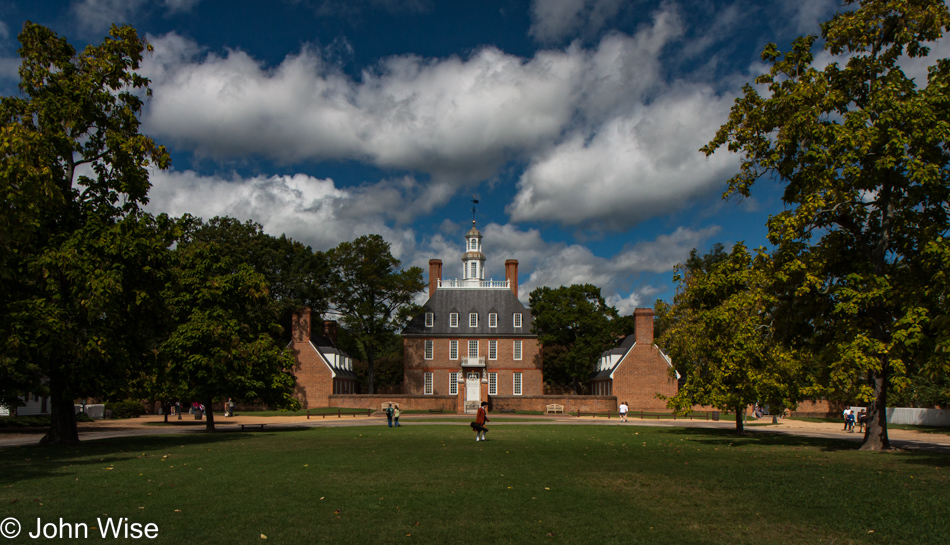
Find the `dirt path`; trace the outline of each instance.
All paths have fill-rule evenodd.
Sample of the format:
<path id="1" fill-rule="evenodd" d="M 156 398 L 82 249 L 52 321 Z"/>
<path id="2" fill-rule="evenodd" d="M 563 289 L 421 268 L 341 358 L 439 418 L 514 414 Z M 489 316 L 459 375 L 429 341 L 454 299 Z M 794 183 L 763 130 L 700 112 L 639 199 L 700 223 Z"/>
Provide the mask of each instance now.
<path id="1" fill-rule="evenodd" d="M 135 419 L 107 420 L 79 424 L 80 439 L 84 441 L 113 437 L 204 432 L 206 421 L 196 421 L 192 415 L 183 415 L 180 421 L 171 415 L 166 426 L 163 416 L 147 415 Z M 381 416 L 346 415 L 297 416 L 255 416 L 239 415 L 228 419 L 216 414 L 215 423 L 217 431 L 238 431 L 241 424 L 265 424 L 267 428 L 365 426 L 385 426 L 386 419 Z M 581 424 L 732 429 L 735 422 L 726 420 L 718 421 L 671 419 L 647 420 L 630 419 L 628 423 L 622 424 L 616 419 L 565 416 L 499 415 L 492 421 L 495 426 L 520 425 Z M 753 433 L 777 433 L 860 442 L 863 434 L 845 432 L 839 423 L 812 422 L 784 419 L 777 424 L 750 422 L 746 429 Z M 905 430 L 891 429 L 887 433 L 894 448 L 920 450 L 950 454 L 950 435 Z M 0 448 L 35 444 L 44 436 L 45 430 L 15 431 L 0 431 Z M 426 425 L 449 424 L 457 420 L 460 425 L 468 423 L 468 417 L 461 415 L 431 415 L 407 414 L 400 418 L 405 425 Z"/>

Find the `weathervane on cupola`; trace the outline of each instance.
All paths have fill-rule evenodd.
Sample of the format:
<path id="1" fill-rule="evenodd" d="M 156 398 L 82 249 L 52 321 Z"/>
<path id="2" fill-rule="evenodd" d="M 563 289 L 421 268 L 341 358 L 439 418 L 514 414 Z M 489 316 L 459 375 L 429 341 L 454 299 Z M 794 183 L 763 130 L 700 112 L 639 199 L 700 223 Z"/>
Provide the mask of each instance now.
<path id="1" fill-rule="evenodd" d="M 481 250 L 481 240 L 482 236 L 475 226 L 476 205 L 479 201 L 473 197 L 472 201 L 473 205 L 472 211 L 473 215 L 472 227 L 465 236 L 466 244 L 466 251 L 463 255 L 462 259 L 463 265 L 463 281 L 478 282 L 484 280 L 484 264 L 486 260 L 485 256 Z"/>

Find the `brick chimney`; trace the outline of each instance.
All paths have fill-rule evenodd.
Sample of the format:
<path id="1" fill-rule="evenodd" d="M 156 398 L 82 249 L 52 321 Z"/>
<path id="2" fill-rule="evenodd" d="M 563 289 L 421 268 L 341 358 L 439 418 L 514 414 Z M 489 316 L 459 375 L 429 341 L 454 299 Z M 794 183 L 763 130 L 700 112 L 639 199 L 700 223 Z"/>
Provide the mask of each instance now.
<path id="1" fill-rule="evenodd" d="M 335 347 L 337 343 L 337 322 L 330 320 L 325 320 L 323 326 L 323 330 L 324 336 L 332 342 Z"/>
<path id="2" fill-rule="evenodd" d="M 442 270 L 442 261 L 439 259 L 431 259 L 429 262 L 429 298 L 433 295 L 437 289 L 439 280 L 441 280 Z"/>
<path id="3" fill-rule="evenodd" d="M 508 280 L 510 288 L 517 299 L 518 295 L 518 261 L 514 259 L 510 259 L 505 261 L 505 278 Z"/>
<path id="4" fill-rule="evenodd" d="M 635 331 L 635 338 L 637 343 L 645 343 L 652 346 L 654 339 L 654 311 L 649 308 L 639 308 L 634 311 Z"/>
<path id="5" fill-rule="evenodd" d="M 311 317 L 311 310 L 309 307 L 305 307 L 299 311 L 294 313 L 292 319 L 292 338 L 293 342 L 309 342 L 311 331 L 310 327 Z"/>

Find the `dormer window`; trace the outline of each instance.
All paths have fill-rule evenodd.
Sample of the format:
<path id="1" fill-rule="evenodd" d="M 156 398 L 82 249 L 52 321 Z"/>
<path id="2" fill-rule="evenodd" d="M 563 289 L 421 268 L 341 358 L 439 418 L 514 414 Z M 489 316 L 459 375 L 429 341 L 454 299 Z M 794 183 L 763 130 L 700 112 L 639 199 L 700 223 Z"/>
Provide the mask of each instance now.
<path id="1" fill-rule="evenodd" d="M 489 320 L 488 327 L 491 328 L 496 328 L 497 326 L 497 313 L 490 313 L 489 316 Z"/>
<path id="2" fill-rule="evenodd" d="M 477 246 L 477 239 L 473 238 L 469 240 L 469 249 L 473 251 L 477 251 L 478 247 Z"/>
<path id="3" fill-rule="evenodd" d="M 520 313 L 515 313 L 514 316 L 513 326 L 516 328 L 521 328 L 522 326 L 522 314 Z"/>
<path id="4" fill-rule="evenodd" d="M 457 328 L 459 323 L 459 317 L 458 313 L 450 313 L 450 327 Z"/>
<path id="5" fill-rule="evenodd" d="M 434 313 L 430 312 L 426 312 L 425 315 L 425 327 L 433 327 L 434 325 Z"/>
<path id="6" fill-rule="evenodd" d="M 477 313 L 470 313 L 469 316 L 469 326 L 472 327 L 477 327 L 478 325 L 478 317 Z"/>

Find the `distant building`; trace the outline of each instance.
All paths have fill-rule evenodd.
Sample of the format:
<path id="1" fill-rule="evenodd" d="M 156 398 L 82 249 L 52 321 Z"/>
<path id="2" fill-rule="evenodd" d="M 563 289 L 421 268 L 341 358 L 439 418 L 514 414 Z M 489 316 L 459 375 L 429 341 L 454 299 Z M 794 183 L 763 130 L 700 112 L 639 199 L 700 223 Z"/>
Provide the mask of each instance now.
<path id="1" fill-rule="evenodd" d="M 50 415 L 50 400 L 49 396 L 42 396 L 32 393 L 27 393 L 26 396 L 20 396 L 20 400 L 25 404 L 16 408 L 16 414 L 19 416 L 29 416 Z M 14 413 L 10 408 L 0 404 L 0 416 L 9 416 Z"/>
<path id="2" fill-rule="evenodd" d="M 459 411 L 474 412 L 481 401 L 487 401 L 489 396 L 541 396 L 543 387 L 542 362 L 537 336 L 531 332 L 533 321 L 530 311 L 518 300 L 518 260 L 510 259 L 505 262 L 505 280 L 484 280 L 485 256 L 482 252 L 482 235 L 474 225 L 465 236 L 465 251 L 462 257 L 462 279 L 442 280 L 442 260 L 434 259 L 429 261 L 429 298 L 423 306 L 424 310 L 409 323 L 402 332 L 404 347 L 404 395 L 457 395 Z"/>
<path id="3" fill-rule="evenodd" d="M 677 393 L 678 387 L 676 378 L 670 375 L 672 363 L 669 357 L 654 343 L 653 310 L 648 308 L 635 309 L 634 315 L 635 321 L 634 333 L 621 340 L 616 348 L 610 349 L 602 353 L 591 374 L 591 394 L 615 396 L 618 403 L 626 401 L 631 410 L 667 410 L 665 400 L 657 398 L 656 393 L 670 398 Z"/>
<path id="4" fill-rule="evenodd" d="M 323 336 L 311 336 L 311 309 L 305 308 L 293 316 L 292 329 L 292 339 L 288 346 L 293 350 L 296 362 L 293 372 L 297 380 L 295 395 L 303 408 L 328 407 L 330 394 L 356 394 L 357 376 L 353 369 L 352 359 L 345 353 L 336 348 L 336 321 L 323 321 Z"/>

